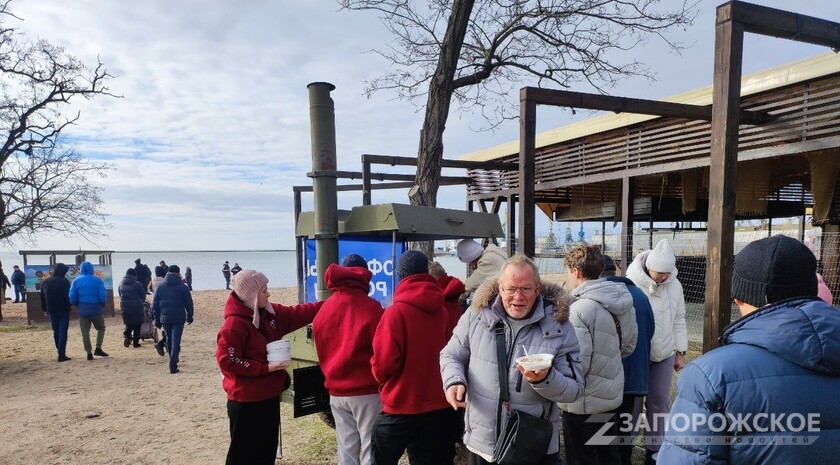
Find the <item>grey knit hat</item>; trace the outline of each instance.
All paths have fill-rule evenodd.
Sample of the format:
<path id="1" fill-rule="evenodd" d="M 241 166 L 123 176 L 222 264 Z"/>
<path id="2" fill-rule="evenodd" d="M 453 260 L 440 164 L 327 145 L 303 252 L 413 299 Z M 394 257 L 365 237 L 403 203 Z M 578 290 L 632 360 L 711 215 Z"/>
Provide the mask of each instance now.
<path id="1" fill-rule="evenodd" d="M 782 235 L 777 235 L 752 242 L 745 247 L 735 258 L 732 280 L 732 297 L 759 308 L 771 303 L 794 297 L 817 297 L 816 258 L 807 246 L 792 238 Z"/>
<path id="2" fill-rule="evenodd" d="M 421 252 L 414 250 L 407 250 L 398 258 L 397 275 L 398 279 L 401 280 L 408 276 L 419 274 L 428 273 L 429 262 L 427 257 Z"/>

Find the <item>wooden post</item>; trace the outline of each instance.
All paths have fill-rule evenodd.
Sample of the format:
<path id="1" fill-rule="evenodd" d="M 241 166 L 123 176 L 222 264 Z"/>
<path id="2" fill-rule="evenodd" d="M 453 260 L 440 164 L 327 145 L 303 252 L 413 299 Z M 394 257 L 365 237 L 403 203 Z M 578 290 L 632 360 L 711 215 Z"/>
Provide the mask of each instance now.
<path id="1" fill-rule="evenodd" d="M 707 298 L 705 302 L 703 350 L 708 351 L 719 346 L 723 329 L 731 320 L 731 279 L 734 260 L 734 230 L 736 187 L 735 183 L 738 153 L 738 131 L 739 127 L 743 40 L 744 30 L 742 24 L 731 19 L 733 2 L 718 6 L 715 33 L 715 51 L 713 93 L 713 114 L 711 128 L 712 139 L 711 145 L 706 283 Z"/>
<path id="2" fill-rule="evenodd" d="M 535 252 L 535 156 L 536 114 L 536 102 L 528 96 L 528 87 L 520 91 L 520 142 L 519 165 L 519 246 L 516 250 L 532 258 Z"/>

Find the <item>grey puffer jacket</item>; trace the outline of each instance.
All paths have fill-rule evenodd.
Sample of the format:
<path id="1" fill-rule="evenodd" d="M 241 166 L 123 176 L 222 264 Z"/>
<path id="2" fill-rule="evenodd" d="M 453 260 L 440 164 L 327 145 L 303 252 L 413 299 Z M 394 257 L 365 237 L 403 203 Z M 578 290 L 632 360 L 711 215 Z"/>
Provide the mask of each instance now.
<path id="1" fill-rule="evenodd" d="M 638 333 L 632 296 L 625 285 L 601 279 L 585 281 L 572 292 L 573 301 L 570 307 L 570 321 L 573 325 L 580 345 L 581 365 L 585 381 L 585 388 L 583 396 L 574 402 L 559 405 L 563 410 L 570 413 L 583 415 L 607 412 L 620 406 L 623 397 L 624 379 L 622 356 L 630 354 L 635 349 Z M 621 327 L 621 345 L 616 326 L 616 320 Z"/>
<path id="2" fill-rule="evenodd" d="M 527 323 L 517 334 L 513 334 L 498 294 L 498 280 L 487 279 L 475 292 L 471 307 L 460 319 L 449 342 L 440 354 L 440 365 L 444 389 L 457 384 L 464 384 L 467 389 L 464 443 L 471 451 L 487 456 L 492 455 L 497 436 L 500 388 L 494 327 L 498 321 L 504 322 L 506 335 L 508 384 L 510 397 L 510 407 L 539 417 L 550 411 L 550 418 L 555 424 L 555 435 L 550 444 L 548 455 L 558 451 L 559 414 L 554 402 L 574 402 L 583 392 L 584 382 L 580 366 L 579 347 L 572 324 L 568 321 L 569 311 L 567 294 L 557 284 L 542 282 L 541 296 L 537 298 L 534 309 Z M 550 353 L 554 355 L 553 368 L 543 381 L 533 384 L 524 379 L 513 360 L 522 354 L 523 344 L 531 354 Z"/>

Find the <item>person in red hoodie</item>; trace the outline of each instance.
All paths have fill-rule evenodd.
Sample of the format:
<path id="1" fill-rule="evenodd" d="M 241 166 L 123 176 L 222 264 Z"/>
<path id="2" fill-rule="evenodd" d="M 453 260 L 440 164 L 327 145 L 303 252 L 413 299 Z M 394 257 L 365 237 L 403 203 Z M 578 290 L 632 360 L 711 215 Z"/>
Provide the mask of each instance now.
<path id="1" fill-rule="evenodd" d="M 378 389 L 378 384 L 371 371 L 370 360 L 373 354 L 373 337 L 384 310 L 378 301 L 368 296 L 372 274 L 365 259 L 357 254 L 349 254 L 342 260 L 341 265 L 331 264 L 325 272 L 325 282 L 333 294 L 327 299 L 313 322 L 313 336 L 321 368 L 325 378 L 325 385 L 330 395 L 330 404 L 335 423 L 339 465 L 371 465 L 370 441 L 374 422 L 382 407 Z"/>
<path id="2" fill-rule="evenodd" d="M 254 270 L 243 270 L 232 277 L 232 290 L 225 305 L 223 323 L 218 333 L 216 358 L 223 376 L 222 385 L 227 394 L 227 409 L 230 426 L 231 441 L 226 460 L 226 465 L 274 465 L 277 450 L 280 420 L 280 395 L 290 384 L 289 374 L 285 371 L 290 362 L 268 362 L 266 344 L 280 339 L 285 335 L 312 322 L 323 302 L 286 306 L 269 303 L 268 280 L 264 274 Z"/>
<path id="3" fill-rule="evenodd" d="M 398 285 L 391 305 L 386 310 L 377 328 L 373 341 L 373 356 L 371 360 L 373 375 L 380 384 L 380 392 L 383 408 L 375 423 L 371 444 L 374 463 L 378 465 L 395 465 L 407 449 L 410 465 L 439 465 L 452 464 L 455 452 L 452 431 L 455 420 L 446 400 L 440 376 L 435 376 L 434 370 L 439 370 L 439 354 L 447 342 L 448 319 L 445 314 L 443 293 L 437 282 L 428 272 L 428 259 L 420 251 L 408 250 L 399 257 L 397 268 Z"/>
<path id="4" fill-rule="evenodd" d="M 436 279 L 444 294 L 444 304 L 448 321 L 446 336 L 447 341 L 450 338 L 458 321 L 463 313 L 463 309 L 459 301 L 460 297 L 465 291 L 465 284 L 458 278 L 448 275 L 442 265 L 439 262 L 435 261 L 429 265 L 429 273 Z"/>

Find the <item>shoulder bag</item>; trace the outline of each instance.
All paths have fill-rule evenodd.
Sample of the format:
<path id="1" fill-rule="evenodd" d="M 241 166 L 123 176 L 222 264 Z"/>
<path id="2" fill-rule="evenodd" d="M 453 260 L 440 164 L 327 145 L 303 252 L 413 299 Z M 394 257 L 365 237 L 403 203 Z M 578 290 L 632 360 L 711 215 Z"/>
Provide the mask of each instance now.
<path id="1" fill-rule="evenodd" d="M 509 409 L 509 391 L 507 379 L 507 359 L 505 345 L 504 325 L 501 321 L 494 327 L 497 344 L 497 360 L 500 384 L 500 398 L 498 418 L 502 418 L 502 413 L 507 410 L 504 426 L 498 436 L 493 456 L 495 462 L 501 465 L 532 465 L 540 462 L 547 453 L 555 429 L 552 421 L 516 410 Z M 546 417 L 550 418 L 551 411 L 554 403 L 552 402 Z"/>

